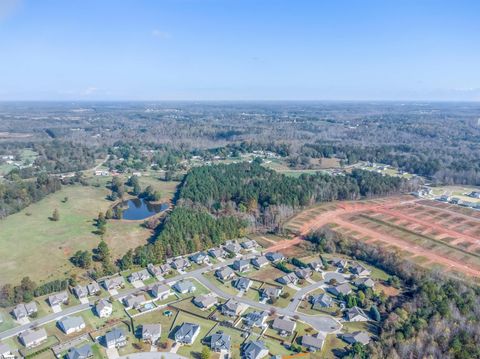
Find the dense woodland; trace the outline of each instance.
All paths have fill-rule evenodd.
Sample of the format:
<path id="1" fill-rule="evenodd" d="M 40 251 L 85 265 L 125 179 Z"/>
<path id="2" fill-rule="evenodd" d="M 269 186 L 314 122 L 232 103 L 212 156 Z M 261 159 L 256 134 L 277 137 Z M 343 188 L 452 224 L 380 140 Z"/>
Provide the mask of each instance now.
<path id="1" fill-rule="evenodd" d="M 372 342 L 366 349 L 356 348 L 361 352 L 353 354 L 360 358 L 452 358 L 461 359 L 480 358 L 480 289 L 476 286 L 457 280 L 445 277 L 440 273 L 432 273 L 404 260 L 396 253 L 379 246 L 349 239 L 329 229 L 324 228 L 309 235 L 308 239 L 313 243 L 320 252 L 343 253 L 383 269 L 387 272 L 400 278 L 406 286 L 406 290 L 401 297 L 391 297 L 390 301 L 379 307 L 381 315 L 379 341 Z"/>

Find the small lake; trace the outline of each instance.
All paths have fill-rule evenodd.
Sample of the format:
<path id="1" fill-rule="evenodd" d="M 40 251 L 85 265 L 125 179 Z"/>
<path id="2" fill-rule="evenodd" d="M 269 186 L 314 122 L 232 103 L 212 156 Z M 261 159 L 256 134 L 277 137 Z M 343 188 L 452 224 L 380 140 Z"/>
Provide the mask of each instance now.
<path id="1" fill-rule="evenodd" d="M 122 215 L 122 219 L 129 220 L 140 220 L 145 219 L 153 215 L 167 210 L 169 206 L 168 203 L 153 204 L 143 199 L 134 198 L 127 201 L 125 201 L 118 205 L 122 207 L 123 210 Z"/>

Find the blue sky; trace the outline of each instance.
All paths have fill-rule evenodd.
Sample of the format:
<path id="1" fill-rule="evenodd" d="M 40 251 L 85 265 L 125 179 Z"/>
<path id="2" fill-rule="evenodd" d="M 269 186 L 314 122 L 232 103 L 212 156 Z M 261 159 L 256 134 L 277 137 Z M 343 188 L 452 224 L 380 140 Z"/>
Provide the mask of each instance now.
<path id="1" fill-rule="evenodd" d="M 60 0 L 0 0 L 0 100 L 335 100 L 480 100 L 480 1 L 404 0 L 165 0 Z"/>

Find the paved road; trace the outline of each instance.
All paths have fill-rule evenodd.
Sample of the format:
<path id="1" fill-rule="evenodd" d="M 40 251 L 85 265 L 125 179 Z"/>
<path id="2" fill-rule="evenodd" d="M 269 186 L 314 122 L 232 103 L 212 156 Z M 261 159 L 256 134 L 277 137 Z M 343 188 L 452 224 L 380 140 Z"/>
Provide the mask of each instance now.
<path id="1" fill-rule="evenodd" d="M 144 352 L 142 353 L 132 353 L 121 357 L 118 359 L 163 359 L 161 358 L 170 359 L 189 359 L 185 357 L 180 355 L 168 352 Z"/>
<path id="2" fill-rule="evenodd" d="M 0 334 L 0 339 L 6 339 L 14 336 L 30 328 L 43 325 L 51 322 L 56 321 L 61 318 L 68 315 L 72 315 L 76 313 L 90 309 L 91 305 L 88 303 L 84 304 L 81 304 L 73 307 L 67 308 L 60 312 L 56 313 L 52 313 L 48 315 L 33 321 L 27 324 L 22 325 L 5 331 Z"/>

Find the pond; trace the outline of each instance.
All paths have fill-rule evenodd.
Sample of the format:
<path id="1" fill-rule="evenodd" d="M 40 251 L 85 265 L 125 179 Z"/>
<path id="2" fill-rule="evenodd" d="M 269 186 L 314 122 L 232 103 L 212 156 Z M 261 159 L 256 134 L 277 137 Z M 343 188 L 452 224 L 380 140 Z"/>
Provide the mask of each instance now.
<path id="1" fill-rule="evenodd" d="M 122 215 L 122 219 L 131 220 L 140 220 L 145 219 L 157 213 L 167 210 L 169 206 L 168 203 L 153 204 L 143 199 L 134 198 L 123 202 L 116 206 L 121 206 L 123 210 Z"/>

